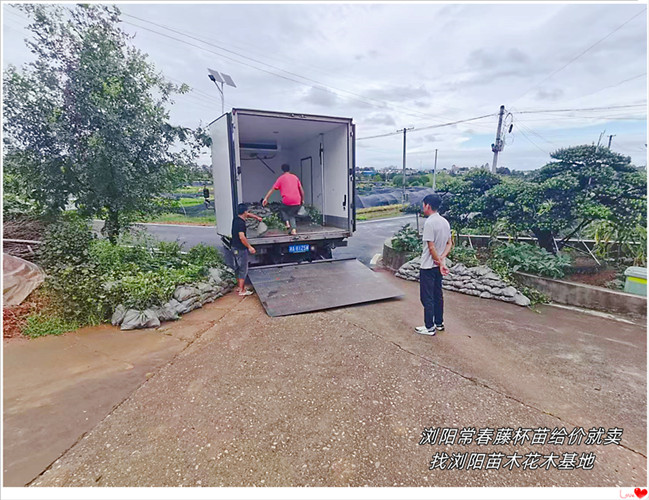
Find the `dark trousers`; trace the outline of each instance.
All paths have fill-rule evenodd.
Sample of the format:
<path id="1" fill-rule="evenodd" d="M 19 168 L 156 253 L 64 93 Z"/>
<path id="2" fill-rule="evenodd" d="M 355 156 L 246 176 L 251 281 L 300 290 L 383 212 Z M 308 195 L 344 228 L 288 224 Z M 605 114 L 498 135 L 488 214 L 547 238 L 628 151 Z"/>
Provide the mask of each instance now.
<path id="1" fill-rule="evenodd" d="M 288 222 L 291 229 L 297 229 L 296 222 L 296 217 L 298 212 L 302 205 L 288 205 L 282 204 L 280 211 L 284 222 Z"/>
<path id="2" fill-rule="evenodd" d="M 442 275 L 438 266 L 431 269 L 420 269 L 420 299 L 424 309 L 425 326 L 430 329 L 435 325 L 441 325 L 443 322 L 443 306 L 442 283 Z"/>

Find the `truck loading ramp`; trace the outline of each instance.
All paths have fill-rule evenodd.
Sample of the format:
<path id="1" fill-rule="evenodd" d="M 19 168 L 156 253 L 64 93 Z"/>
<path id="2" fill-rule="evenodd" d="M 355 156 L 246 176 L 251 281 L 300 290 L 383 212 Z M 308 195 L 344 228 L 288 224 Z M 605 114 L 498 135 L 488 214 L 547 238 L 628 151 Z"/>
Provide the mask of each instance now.
<path id="1" fill-rule="evenodd" d="M 315 261 L 307 263 L 253 267 L 249 269 L 248 275 L 268 315 L 272 317 L 291 315 L 398 297 L 403 295 L 399 289 L 355 259 L 348 259 Z"/>

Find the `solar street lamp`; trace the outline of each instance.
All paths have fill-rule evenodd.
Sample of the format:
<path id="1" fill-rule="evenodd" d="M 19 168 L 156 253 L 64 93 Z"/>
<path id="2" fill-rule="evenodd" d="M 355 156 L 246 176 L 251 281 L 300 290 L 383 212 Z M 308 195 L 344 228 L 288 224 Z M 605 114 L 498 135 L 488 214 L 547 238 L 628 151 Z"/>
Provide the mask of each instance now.
<path id="1" fill-rule="evenodd" d="M 236 86 L 230 75 L 218 72 L 212 69 L 208 68 L 208 76 L 210 80 L 214 82 L 221 95 L 222 107 L 222 114 L 224 114 L 224 85 L 228 85 L 236 88 Z"/>

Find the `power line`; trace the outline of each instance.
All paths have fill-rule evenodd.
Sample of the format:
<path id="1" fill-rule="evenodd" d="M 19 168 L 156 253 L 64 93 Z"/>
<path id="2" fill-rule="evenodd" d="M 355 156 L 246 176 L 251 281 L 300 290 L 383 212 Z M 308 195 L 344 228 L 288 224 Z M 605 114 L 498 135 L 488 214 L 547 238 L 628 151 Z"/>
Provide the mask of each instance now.
<path id="1" fill-rule="evenodd" d="M 525 130 L 530 133 L 534 135 L 545 142 L 551 145 L 555 146 L 555 143 L 552 142 L 545 138 L 528 126 L 523 123 L 519 120 L 517 124 Z"/>
<path id="2" fill-rule="evenodd" d="M 575 98 L 568 100 L 573 101 L 578 99 L 582 99 L 599 93 L 606 90 L 620 86 L 626 83 L 637 79 L 647 75 L 645 71 L 644 73 L 628 78 L 617 83 L 602 88 L 598 90 L 585 95 L 581 95 Z"/>
<path id="3" fill-rule="evenodd" d="M 293 76 L 315 83 L 321 87 L 315 87 L 307 85 L 322 91 L 332 92 L 331 89 L 348 94 L 367 104 L 374 105 L 366 100 L 374 101 L 379 104 L 395 109 L 391 103 L 370 97 L 365 96 L 343 89 L 325 84 L 317 80 L 307 77 L 298 74 L 231 50 L 200 38 L 186 33 L 185 32 L 128 14 L 122 13 L 124 15 L 186 37 L 235 55 L 266 66 Z M 401 112 L 405 111 L 412 116 L 431 118 L 431 116 L 426 114 L 401 107 L 396 110 Z M 124 20 L 124 22 L 161 35 L 160 33 Z M 254 66 L 250 66 L 256 69 L 285 78 L 281 75 Z M 298 81 L 297 83 L 306 84 Z M 218 54 L 226 58 L 228 57 Z M 185 41 L 177 40 L 186 43 Z"/>
<path id="4" fill-rule="evenodd" d="M 529 110 L 519 111 L 516 113 L 522 114 L 545 113 L 560 112 L 583 111 L 594 111 L 616 109 L 621 109 L 637 107 L 646 107 L 647 105 L 645 102 L 640 104 L 621 105 L 611 106 L 598 107 L 584 108 L 576 108 L 556 109 L 534 110 Z"/>
<path id="5" fill-rule="evenodd" d="M 490 114 L 484 115 L 467 119 L 459 120 L 451 122 L 421 127 L 414 127 L 411 131 L 419 131 L 449 126 L 461 123 L 469 122 L 477 120 L 495 116 L 495 112 Z M 368 137 L 358 138 L 357 141 L 377 138 L 386 137 L 399 134 L 402 134 L 402 129 L 397 131 Z"/>
<path id="6" fill-rule="evenodd" d="M 620 114 L 616 115 L 608 113 L 609 114 L 593 114 L 579 113 L 575 114 L 563 113 L 548 113 L 543 116 L 548 116 L 551 118 L 542 118 L 526 119 L 530 122 L 552 121 L 558 118 L 588 119 L 610 119 L 641 120 L 646 120 L 646 115 L 635 115 Z"/>
<path id="7" fill-rule="evenodd" d="M 549 153 L 536 144 L 522 129 L 519 129 L 519 131 L 524 138 L 538 149 L 545 154 L 549 155 Z"/>
<path id="8" fill-rule="evenodd" d="M 611 36 L 637 17 L 646 12 L 647 8 L 645 7 L 644 9 L 634 15 L 612 31 L 602 38 L 597 41 L 586 49 L 570 60 L 565 64 L 538 82 L 514 100 L 513 102 L 517 101 L 528 93 L 532 90 L 536 88 L 542 83 L 561 71 L 584 55 L 596 46 Z"/>
<path id="9" fill-rule="evenodd" d="M 337 95 L 340 97 L 345 97 L 333 91 L 321 86 L 314 86 L 286 76 L 246 63 L 198 45 L 192 43 L 143 26 L 127 21 L 122 21 L 125 23 L 179 42 L 219 56 L 223 58 L 234 62 L 281 78 L 301 85 Z M 415 115 L 411 113 L 403 111 L 401 109 L 397 109 L 406 115 L 421 117 L 430 117 L 427 115 Z M 378 105 L 359 98 L 355 99 L 375 107 Z"/>

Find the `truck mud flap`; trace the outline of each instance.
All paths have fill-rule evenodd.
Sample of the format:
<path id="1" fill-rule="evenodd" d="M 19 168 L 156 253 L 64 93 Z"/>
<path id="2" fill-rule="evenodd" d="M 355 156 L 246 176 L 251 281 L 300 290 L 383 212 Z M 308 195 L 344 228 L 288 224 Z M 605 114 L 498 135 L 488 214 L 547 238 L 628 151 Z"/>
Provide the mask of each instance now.
<path id="1" fill-rule="evenodd" d="M 291 315 L 398 297 L 403 296 L 402 292 L 383 277 L 368 268 L 356 259 L 342 259 L 316 261 L 309 263 L 254 267 L 249 269 L 248 275 L 268 315 L 272 317 Z"/>

